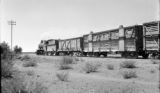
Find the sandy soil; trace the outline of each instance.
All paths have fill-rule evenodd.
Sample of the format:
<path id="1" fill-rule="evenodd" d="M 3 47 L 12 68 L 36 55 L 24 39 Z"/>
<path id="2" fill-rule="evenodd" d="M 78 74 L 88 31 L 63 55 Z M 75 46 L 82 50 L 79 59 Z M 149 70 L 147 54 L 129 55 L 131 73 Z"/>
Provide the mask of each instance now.
<path id="1" fill-rule="evenodd" d="M 159 68 L 159 64 L 153 64 L 151 60 L 149 59 L 134 59 L 114 58 L 103 58 L 83 57 L 77 57 L 78 61 L 74 60 L 76 64 L 72 64 L 73 69 L 63 70 L 58 70 L 60 69 L 56 66 L 60 61 L 63 58 L 59 56 L 39 56 L 32 54 L 28 55 L 36 61 L 38 65 L 35 67 L 23 67 L 23 63 L 26 61 L 16 60 L 15 63 L 16 61 L 15 67 L 19 69 L 21 71 L 27 71 L 31 70 L 35 72 L 34 73 L 33 77 L 36 77 L 40 79 L 44 86 L 46 86 L 48 90 L 48 93 L 159 93 L 159 74 L 160 76 Z M 129 69 L 125 68 L 120 68 L 120 63 L 127 60 L 130 61 L 135 61 L 136 63 L 137 68 L 131 69 L 137 72 L 137 78 L 125 79 L 122 76 L 122 72 Z M 100 64 L 101 65 L 98 70 L 99 71 L 87 74 L 83 69 L 84 66 L 86 62 L 92 62 L 96 64 Z M 58 73 L 59 72 L 68 72 L 69 76 L 68 81 L 64 82 L 65 81 L 61 81 L 56 77 L 56 73 Z M 107 69 L 107 64 L 111 64 L 114 65 L 114 69 L 112 70 Z"/>

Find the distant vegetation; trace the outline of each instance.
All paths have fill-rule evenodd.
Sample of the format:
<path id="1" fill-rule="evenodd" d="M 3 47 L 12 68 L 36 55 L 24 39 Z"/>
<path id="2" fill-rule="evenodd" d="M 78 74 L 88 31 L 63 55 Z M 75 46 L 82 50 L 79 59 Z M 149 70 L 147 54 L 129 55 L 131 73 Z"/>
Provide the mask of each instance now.
<path id="1" fill-rule="evenodd" d="M 1 43 L 0 43 L 1 57 L 3 59 L 11 59 L 11 51 L 9 45 L 5 42 Z"/>
<path id="2" fill-rule="evenodd" d="M 17 55 L 18 54 L 22 53 L 22 48 L 17 45 L 14 47 L 14 51 Z"/>
<path id="3" fill-rule="evenodd" d="M 11 51 L 10 46 L 9 47 L 8 43 L 4 42 L 2 43 L 0 43 L 1 57 L 2 59 L 7 60 L 5 59 L 10 60 L 12 59 L 10 58 L 14 58 L 14 57 L 18 55 L 16 54 L 21 54 L 22 52 L 22 48 L 20 47 L 18 47 L 18 45 L 15 46 L 13 51 Z"/>

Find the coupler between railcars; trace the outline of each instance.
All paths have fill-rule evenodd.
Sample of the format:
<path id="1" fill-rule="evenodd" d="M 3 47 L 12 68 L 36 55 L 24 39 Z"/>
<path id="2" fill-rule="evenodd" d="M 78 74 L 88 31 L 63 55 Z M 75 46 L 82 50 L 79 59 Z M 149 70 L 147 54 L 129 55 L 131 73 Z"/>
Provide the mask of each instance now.
<path id="1" fill-rule="evenodd" d="M 126 58 L 136 58 L 137 60 L 139 53 L 135 51 L 125 51 L 123 52 L 119 52 L 121 53 L 121 57 Z"/>

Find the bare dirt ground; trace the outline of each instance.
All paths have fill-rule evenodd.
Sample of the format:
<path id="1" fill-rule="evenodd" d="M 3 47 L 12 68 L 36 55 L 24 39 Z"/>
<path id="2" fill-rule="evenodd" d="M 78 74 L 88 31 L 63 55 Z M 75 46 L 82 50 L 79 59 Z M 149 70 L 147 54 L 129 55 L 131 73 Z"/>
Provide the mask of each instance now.
<path id="1" fill-rule="evenodd" d="M 134 59 L 114 58 L 102 58 L 84 57 L 80 57 L 76 58 L 75 62 L 76 63 L 71 65 L 73 69 L 64 70 L 60 70 L 57 66 L 57 65 L 60 61 L 63 58 L 60 56 L 38 56 L 34 54 L 29 54 L 30 57 L 36 62 L 37 62 L 37 66 L 35 67 L 24 67 L 23 64 L 26 61 L 16 60 L 14 61 L 16 62 L 15 67 L 17 68 L 21 71 L 33 71 L 34 73 L 33 77 L 27 79 L 38 78 L 43 85 L 47 87 L 48 93 L 159 93 L 159 74 L 160 76 L 159 64 L 153 64 L 151 60 L 152 59 Z M 130 69 L 136 71 L 137 76 L 136 78 L 124 79 L 122 75 L 123 71 L 127 70 L 131 70 L 127 68 L 120 68 L 120 63 L 125 61 L 135 61 L 137 67 L 132 69 Z M 87 73 L 83 70 L 84 66 L 85 66 L 86 62 L 92 62 L 100 65 L 97 71 L 98 72 Z M 56 74 L 59 72 L 67 72 L 68 74 L 68 81 L 61 81 L 57 78 Z M 112 71 L 107 68 L 107 64 L 111 64 L 115 67 Z M 158 61 L 160 60 L 155 60 Z"/>

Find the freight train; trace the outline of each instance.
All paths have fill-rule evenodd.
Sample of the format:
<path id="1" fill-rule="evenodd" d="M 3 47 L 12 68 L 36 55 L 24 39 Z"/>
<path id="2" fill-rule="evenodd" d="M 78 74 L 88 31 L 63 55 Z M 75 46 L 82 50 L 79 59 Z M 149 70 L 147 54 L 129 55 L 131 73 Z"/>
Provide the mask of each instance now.
<path id="1" fill-rule="evenodd" d="M 39 55 L 65 55 L 88 56 L 96 56 L 98 57 L 102 55 L 107 58 L 107 54 L 115 53 L 117 54 L 121 54 L 122 57 L 129 57 L 138 58 L 138 56 L 142 56 L 144 58 L 148 58 L 149 55 L 156 56 L 160 57 L 160 46 L 159 48 L 160 42 L 160 27 L 159 29 L 160 24 L 159 23 L 160 21 L 151 21 L 153 22 L 148 22 L 144 23 L 141 25 L 136 25 L 124 27 L 121 25 L 117 28 L 105 31 L 97 32 L 95 33 L 91 32 L 88 34 L 84 35 L 81 37 L 66 39 L 62 39 L 64 40 L 59 39 L 41 40 L 37 51 L 35 52 Z"/>

